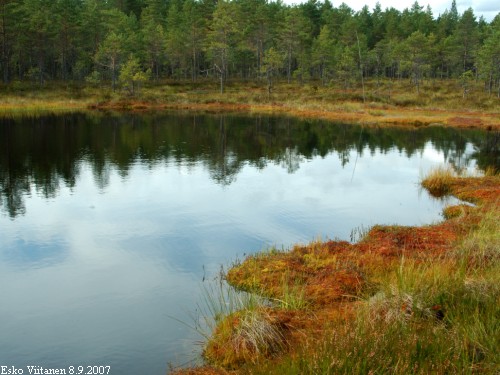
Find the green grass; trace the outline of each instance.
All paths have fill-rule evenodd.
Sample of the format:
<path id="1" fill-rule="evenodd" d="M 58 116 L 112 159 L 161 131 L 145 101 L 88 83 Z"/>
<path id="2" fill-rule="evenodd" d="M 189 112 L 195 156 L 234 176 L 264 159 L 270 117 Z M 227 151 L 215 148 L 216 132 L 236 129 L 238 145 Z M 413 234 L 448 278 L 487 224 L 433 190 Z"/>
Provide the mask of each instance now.
<path id="1" fill-rule="evenodd" d="M 462 266 L 467 268 L 468 271 L 476 272 L 480 273 L 490 268 L 500 264 L 500 229 L 499 231 L 500 214 L 496 211 L 488 211 L 483 216 L 481 221 L 475 230 L 470 233 L 463 242 L 461 246 L 454 255 L 458 259 L 463 262 Z"/>
<path id="2" fill-rule="evenodd" d="M 281 298 L 272 298 L 271 301 L 278 307 L 282 309 L 291 310 L 300 310 L 307 309 L 308 305 L 308 302 L 305 297 L 305 286 L 297 280 L 290 282 L 290 277 L 288 273 L 283 274 L 282 288 L 283 292 Z"/>

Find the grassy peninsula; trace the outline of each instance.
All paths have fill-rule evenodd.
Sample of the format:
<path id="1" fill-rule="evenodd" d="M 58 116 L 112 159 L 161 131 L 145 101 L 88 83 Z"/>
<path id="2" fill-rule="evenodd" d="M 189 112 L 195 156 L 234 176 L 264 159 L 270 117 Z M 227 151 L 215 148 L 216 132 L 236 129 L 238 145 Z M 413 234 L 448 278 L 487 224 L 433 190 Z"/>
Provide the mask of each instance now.
<path id="1" fill-rule="evenodd" d="M 270 250 L 247 258 L 233 266 L 226 274 L 227 281 L 237 290 L 247 291 L 252 298 L 241 299 L 236 309 L 215 315 L 215 328 L 204 348 L 204 356 L 210 365 L 204 367 L 178 370 L 177 374 L 356 374 L 388 373 L 395 374 L 497 374 L 500 369 L 499 345 L 500 287 L 500 176 L 492 171 L 481 177 L 460 177 L 448 170 L 436 170 L 423 180 L 422 185 L 434 195 L 452 194 L 470 204 L 448 207 L 444 213 L 446 220 L 437 224 L 420 227 L 378 226 L 353 234 L 359 240 L 354 243 L 339 241 L 318 242 L 296 246 L 289 251 Z"/>

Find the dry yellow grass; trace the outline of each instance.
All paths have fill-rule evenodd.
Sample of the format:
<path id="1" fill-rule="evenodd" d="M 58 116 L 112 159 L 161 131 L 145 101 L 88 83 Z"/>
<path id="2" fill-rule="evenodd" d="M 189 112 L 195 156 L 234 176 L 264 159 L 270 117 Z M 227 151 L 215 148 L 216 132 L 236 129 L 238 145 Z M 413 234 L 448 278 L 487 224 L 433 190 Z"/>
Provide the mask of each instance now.
<path id="1" fill-rule="evenodd" d="M 453 181 L 457 176 L 456 172 L 452 168 L 448 166 L 446 167 L 439 167 L 434 169 L 421 181 L 421 185 L 429 191 L 433 196 L 440 197 L 447 194 L 451 192 L 451 185 Z"/>

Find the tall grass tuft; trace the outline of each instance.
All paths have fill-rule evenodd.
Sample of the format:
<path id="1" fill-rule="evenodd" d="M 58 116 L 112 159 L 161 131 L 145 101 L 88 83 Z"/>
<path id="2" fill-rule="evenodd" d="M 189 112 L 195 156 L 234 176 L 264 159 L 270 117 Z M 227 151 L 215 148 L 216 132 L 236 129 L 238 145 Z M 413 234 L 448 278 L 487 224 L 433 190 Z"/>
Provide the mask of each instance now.
<path id="1" fill-rule="evenodd" d="M 205 340 L 203 352 L 203 356 L 209 363 L 227 368 L 235 368 L 244 363 L 253 363 L 262 358 L 281 352 L 287 345 L 282 324 L 273 316 L 271 306 L 279 305 L 276 301 L 272 301 L 255 293 L 237 290 L 226 282 L 224 269 L 222 267 L 219 273 L 215 278 L 202 283 L 202 300 L 197 306 L 196 315 L 191 316 L 192 324 L 182 323 L 197 331 Z"/>
<path id="2" fill-rule="evenodd" d="M 228 316 L 219 324 L 207 344 L 204 350 L 204 357 L 210 363 L 227 368 L 235 368 L 244 363 L 255 363 L 261 359 L 282 351 L 286 346 L 286 340 L 281 327 L 270 314 L 268 310 L 261 308 L 262 309 L 242 310 Z"/>
<path id="3" fill-rule="evenodd" d="M 228 317 L 239 311 L 253 311 L 269 305 L 269 301 L 255 293 L 237 290 L 225 281 L 224 272 L 222 267 L 219 274 L 211 280 L 206 281 L 201 285 L 202 293 L 202 298 L 201 302 L 197 304 L 197 315 L 192 317 L 194 323 L 191 327 L 207 340 L 209 340 L 219 324 Z"/>
<path id="4" fill-rule="evenodd" d="M 457 176 L 456 172 L 452 168 L 448 166 L 446 167 L 438 167 L 430 171 L 426 177 L 421 181 L 421 185 L 428 190 L 430 194 L 436 197 L 441 197 L 446 195 L 451 192 L 451 185 L 453 181 Z"/>

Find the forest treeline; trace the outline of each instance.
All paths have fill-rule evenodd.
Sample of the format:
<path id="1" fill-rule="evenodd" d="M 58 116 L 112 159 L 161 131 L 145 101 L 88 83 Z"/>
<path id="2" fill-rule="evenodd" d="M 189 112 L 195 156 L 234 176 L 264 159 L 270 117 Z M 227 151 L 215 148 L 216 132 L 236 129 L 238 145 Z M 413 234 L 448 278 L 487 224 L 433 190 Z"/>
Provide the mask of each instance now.
<path id="1" fill-rule="evenodd" d="M 425 8 L 417 3 L 402 11 L 392 8 L 382 9 L 378 3 L 372 11 L 367 6 L 356 12 L 344 3 L 336 7 L 328 0 L 321 2 L 314 0 L 291 6 L 280 1 L 250 0 L 0 0 L 0 35 L 1 51 L 0 66 L 3 82 L 30 81 L 41 86 L 48 80 L 79 81 L 95 84 L 126 85 L 133 90 L 135 85 L 145 80 L 218 78 L 222 90 L 227 79 L 266 80 L 271 87 L 273 78 L 302 82 L 312 79 L 320 80 L 324 84 L 334 83 L 346 88 L 359 84 L 363 78 L 380 79 L 410 79 L 417 89 L 423 79 L 459 78 L 466 90 L 468 80 L 484 81 L 486 91 L 500 95 L 500 13 L 490 22 L 476 16 L 471 8 L 459 14 L 454 0 L 443 14 L 436 16 L 430 7 Z"/>

